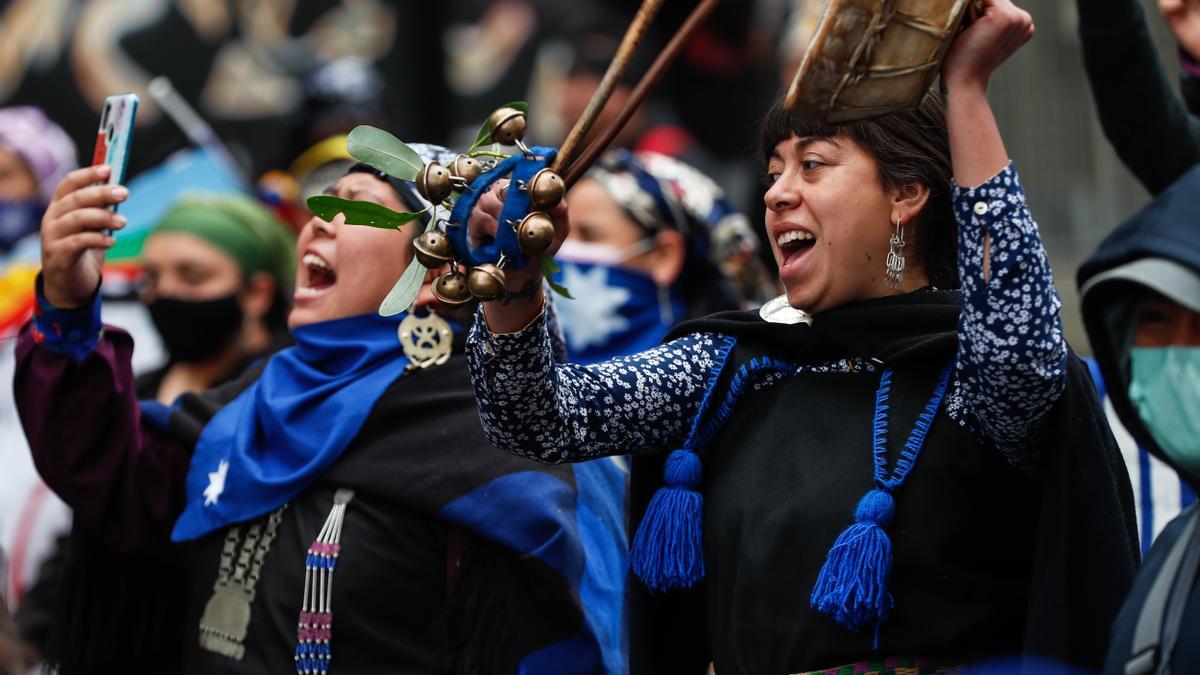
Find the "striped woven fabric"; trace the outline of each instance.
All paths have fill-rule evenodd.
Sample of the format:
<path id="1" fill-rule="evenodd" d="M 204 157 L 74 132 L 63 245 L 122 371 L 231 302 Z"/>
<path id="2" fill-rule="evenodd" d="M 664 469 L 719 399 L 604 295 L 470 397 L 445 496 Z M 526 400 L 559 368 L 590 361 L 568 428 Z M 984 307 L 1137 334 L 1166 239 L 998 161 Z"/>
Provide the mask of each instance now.
<path id="1" fill-rule="evenodd" d="M 950 662 L 946 660 L 896 657 L 886 659 L 849 664 L 829 669 L 793 674 L 797 675 L 931 675 L 945 673 L 959 673 L 966 672 L 966 665 L 961 662 Z"/>

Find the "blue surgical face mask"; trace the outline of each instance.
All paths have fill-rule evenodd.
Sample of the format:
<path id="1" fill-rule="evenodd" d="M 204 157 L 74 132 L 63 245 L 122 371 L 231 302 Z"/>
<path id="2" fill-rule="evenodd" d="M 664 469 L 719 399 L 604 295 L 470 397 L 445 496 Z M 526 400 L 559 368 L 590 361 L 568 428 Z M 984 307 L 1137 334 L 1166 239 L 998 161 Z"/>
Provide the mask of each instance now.
<path id="1" fill-rule="evenodd" d="M 1193 478 L 1200 478 L 1200 347 L 1171 346 L 1160 348 L 1131 348 L 1132 375 L 1129 390 L 1130 399 L 1155 441 L 1167 457 L 1184 470 Z"/>
<path id="2" fill-rule="evenodd" d="M 619 263 L 647 250 L 641 242 L 626 250 L 602 245 L 567 242 L 556 257 L 561 270 L 555 275 L 556 281 L 567 288 L 574 299 L 555 298 L 555 309 L 564 335 L 568 357 L 574 362 L 587 364 L 656 347 L 672 326 L 684 317 L 685 306 L 672 290 L 658 286 L 648 274 L 623 267 Z"/>
<path id="3" fill-rule="evenodd" d="M 0 201 L 0 252 L 8 252 L 21 239 L 37 231 L 45 206 L 39 201 L 31 200 L 21 201 Z"/>

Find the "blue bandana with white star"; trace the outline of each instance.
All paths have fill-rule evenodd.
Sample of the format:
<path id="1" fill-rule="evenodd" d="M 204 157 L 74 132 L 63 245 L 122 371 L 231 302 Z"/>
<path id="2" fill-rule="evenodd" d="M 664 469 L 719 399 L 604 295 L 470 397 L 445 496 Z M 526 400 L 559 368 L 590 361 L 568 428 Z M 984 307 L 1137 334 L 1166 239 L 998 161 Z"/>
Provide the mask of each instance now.
<path id="1" fill-rule="evenodd" d="M 570 290 L 573 299 L 556 298 L 555 309 L 563 332 L 569 360 L 576 363 L 589 364 L 643 351 L 657 346 L 670 328 L 685 317 L 686 306 L 674 291 L 662 291 L 649 275 L 617 266 L 560 259 L 556 280 Z"/>
<path id="2" fill-rule="evenodd" d="M 187 479 L 187 502 L 171 536 L 174 541 L 192 540 L 212 531 L 268 513 L 302 492 L 336 461 L 358 433 L 378 398 L 404 373 L 408 364 L 396 331 L 405 314 L 385 318 L 372 313 L 297 327 L 292 332 L 296 344 L 273 355 L 256 381 L 221 410 L 204 426 L 194 451 Z"/>

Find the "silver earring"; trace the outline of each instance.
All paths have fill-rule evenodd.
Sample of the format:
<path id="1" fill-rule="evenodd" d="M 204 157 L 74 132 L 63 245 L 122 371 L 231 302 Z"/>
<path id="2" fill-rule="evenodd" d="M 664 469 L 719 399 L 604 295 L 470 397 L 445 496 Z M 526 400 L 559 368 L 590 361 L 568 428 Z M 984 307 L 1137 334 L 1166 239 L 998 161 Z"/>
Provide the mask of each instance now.
<path id="1" fill-rule="evenodd" d="M 897 219 L 895 232 L 889 240 L 890 247 L 886 262 L 885 285 L 893 289 L 900 289 L 903 282 L 903 273 L 905 266 L 905 260 L 903 250 L 905 244 L 901 220 Z"/>

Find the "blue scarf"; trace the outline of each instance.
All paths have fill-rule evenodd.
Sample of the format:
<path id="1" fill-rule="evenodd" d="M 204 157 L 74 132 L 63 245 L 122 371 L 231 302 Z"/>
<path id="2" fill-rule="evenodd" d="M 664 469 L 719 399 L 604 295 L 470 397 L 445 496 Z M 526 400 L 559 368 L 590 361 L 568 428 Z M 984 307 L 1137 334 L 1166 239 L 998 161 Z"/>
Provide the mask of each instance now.
<path id="1" fill-rule="evenodd" d="M 664 295 L 649 274 L 614 265 L 561 259 L 555 279 L 571 292 L 573 299 L 555 299 L 555 309 L 563 332 L 569 361 L 576 363 L 590 364 L 651 349 L 658 346 L 671 327 L 686 316 L 686 306 L 673 287 Z"/>
<path id="2" fill-rule="evenodd" d="M 379 397 L 404 373 L 409 361 L 404 355 L 396 331 L 405 314 L 384 318 L 372 313 L 299 327 L 291 332 L 296 344 L 273 355 L 257 381 L 222 409 L 205 426 L 196 445 L 187 478 L 187 502 L 171 536 L 174 541 L 191 540 L 227 526 L 266 514 L 300 494 L 337 460 L 357 434 Z"/>

